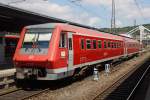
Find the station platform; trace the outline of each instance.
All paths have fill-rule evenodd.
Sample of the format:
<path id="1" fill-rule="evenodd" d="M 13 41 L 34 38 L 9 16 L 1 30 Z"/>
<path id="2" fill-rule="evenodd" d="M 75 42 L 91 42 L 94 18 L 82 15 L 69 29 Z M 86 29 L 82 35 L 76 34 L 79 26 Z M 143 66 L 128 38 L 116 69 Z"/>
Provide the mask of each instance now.
<path id="1" fill-rule="evenodd" d="M 12 75 L 17 71 L 15 70 L 17 69 L 14 68 L 10 69 L 0 70 L 0 77 L 9 76 L 7 75 Z"/>

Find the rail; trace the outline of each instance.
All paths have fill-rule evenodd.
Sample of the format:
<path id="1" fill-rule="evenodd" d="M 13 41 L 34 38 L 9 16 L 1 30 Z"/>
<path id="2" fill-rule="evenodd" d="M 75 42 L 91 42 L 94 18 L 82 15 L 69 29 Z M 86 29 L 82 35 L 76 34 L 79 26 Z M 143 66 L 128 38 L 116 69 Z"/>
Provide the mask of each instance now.
<path id="1" fill-rule="evenodd" d="M 101 98 L 102 99 L 106 98 L 107 99 L 111 99 L 109 98 L 111 97 L 107 98 L 109 94 L 109 97 L 111 93 L 114 92 L 111 96 L 115 97 L 117 97 L 115 96 L 120 97 L 116 95 L 120 95 L 119 93 L 121 93 L 122 89 L 124 92 L 124 90 L 128 90 L 128 88 L 125 89 L 120 87 L 119 91 L 120 89 L 120 91 L 115 92 L 113 91 L 117 89 L 117 87 L 118 87 L 124 82 L 126 82 L 124 81 L 134 73 L 136 72 L 134 71 L 139 71 L 137 70 L 141 71 L 141 68 L 140 70 L 138 69 L 143 67 L 140 67 L 146 64 L 146 63 L 142 63 L 136 67 L 132 70 L 131 70 L 125 74 L 115 82 L 109 87 L 101 93 L 96 95 L 93 99 L 94 100 L 99 100 Z M 147 68 L 142 70 L 146 70 L 142 73 L 145 73 L 141 75 L 143 77 L 138 76 L 141 78 L 143 78 L 145 74 L 149 68 L 150 66 Z M 134 91 L 134 89 L 135 88 L 136 90 L 136 87 L 134 87 L 132 89 L 133 91 L 129 92 L 132 94 L 129 94 L 128 95 L 127 98 L 131 98 L 130 97 L 129 95 L 132 95 Z M 125 94 L 123 95 L 127 95 L 127 94 L 124 93 L 122 94 L 121 95 L 122 95 Z M 137 83 L 138 86 L 139 82 L 139 80 Z M 139 79 L 140 81 L 143 79 Z M 147 60 L 145 61 L 147 62 Z M 127 85 L 126 83 L 125 85 Z"/>
<path id="2" fill-rule="evenodd" d="M 45 89 L 39 90 L 25 90 L 19 89 L 15 91 L 3 94 L 4 95 L 0 95 L 0 100 L 12 100 L 13 97 L 15 100 L 23 100 L 31 98 L 31 97 L 39 95 L 44 92 L 49 91 L 49 88 Z"/>
<path id="3" fill-rule="evenodd" d="M 134 93 L 141 82 L 146 74 L 150 67 L 150 65 L 149 65 L 146 70 L 143 74 L 138 82 L 128 97 L 127 100 L 130 100 L 131 97 Z"/>

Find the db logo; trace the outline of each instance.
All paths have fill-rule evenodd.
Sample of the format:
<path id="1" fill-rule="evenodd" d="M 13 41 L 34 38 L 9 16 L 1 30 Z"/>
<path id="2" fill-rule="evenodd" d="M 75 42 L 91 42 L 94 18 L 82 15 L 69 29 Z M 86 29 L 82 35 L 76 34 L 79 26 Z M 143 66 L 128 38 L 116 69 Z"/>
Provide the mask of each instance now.
<path id="1" fill-rule="evenodd" d="M 106 52 L 104 52 L 104 56 L 107 56 L 109 54 Z"/>
<path id="2" fill-rule="evenodd" d="M 35 56 L 31 55 L 27 58 L 32 59 L 34 59 L 34 57 Z"/>

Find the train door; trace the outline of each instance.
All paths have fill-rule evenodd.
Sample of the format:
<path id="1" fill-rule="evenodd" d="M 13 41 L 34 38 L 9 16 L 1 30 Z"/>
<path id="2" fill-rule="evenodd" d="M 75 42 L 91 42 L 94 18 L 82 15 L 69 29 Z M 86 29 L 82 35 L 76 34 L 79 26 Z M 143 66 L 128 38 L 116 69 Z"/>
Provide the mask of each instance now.
<path id="1" fill-rule="evenodd" d="M 124 56 L 127 56 L 127 44 L 128 43 L 124 42 Z"/>
<path id="2" fill-rule="evenodd" d="M 73 52 L 73 33 L 72 32 L 68 32 L 68 71 L 72 70 L 73 68 L 73 62 L 74 58 L 73 55 L 74 57 Z"/>
<path id="3" fill-rule="evenodd" d="M 4 53 L 5 55 L 4 50 L 4 40 L 3 39 L 5 38 L 1 37 L 0 38 L 0 63 L 1 65 L 4 61 Z"/>
<path id="4" fill-rule="evenodd" d="M 127 54 L 127 40 L 125 38 L 123 39 L 124 41 L 122 45 L 124 48 L 124 55 L 126 58 Z"/>

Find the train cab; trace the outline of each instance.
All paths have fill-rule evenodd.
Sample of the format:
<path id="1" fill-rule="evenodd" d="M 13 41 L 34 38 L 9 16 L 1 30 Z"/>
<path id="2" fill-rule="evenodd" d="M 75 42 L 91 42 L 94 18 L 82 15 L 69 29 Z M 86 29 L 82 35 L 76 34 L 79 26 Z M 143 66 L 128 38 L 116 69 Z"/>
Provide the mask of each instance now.
<path id="1" fill-rule="evenodd" d="M 68 35 L 68 32 L 64 32 L 59 28 L 61 27 L 56 27 L 55 24 L 41 24 L 43 25 L 38 25 L 28 26 L 26 27 L 22 30 L 20 39 L 13 59 L 14 60 L 14 64 L 16 68 L 17 72 L 16 73 L 16 77 L 19 79 L 31 78 L 31 79 L 35 78 L 38 80 L 53 80 L 60 79 L 71 75 L 74 73 L 67 66 L 72 63 L 71 60 L 69 61 L 68 58 L 68 53 L 72 54 L 72 42 L 71 37 L 72 36 Z M 70 55 L 69 57 L 71 57 L 69 59 L 73 59 Z M 69 49 L 68 47 L 69 44 Z"/>

